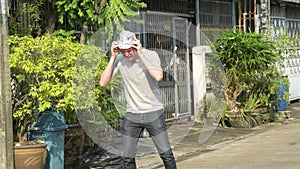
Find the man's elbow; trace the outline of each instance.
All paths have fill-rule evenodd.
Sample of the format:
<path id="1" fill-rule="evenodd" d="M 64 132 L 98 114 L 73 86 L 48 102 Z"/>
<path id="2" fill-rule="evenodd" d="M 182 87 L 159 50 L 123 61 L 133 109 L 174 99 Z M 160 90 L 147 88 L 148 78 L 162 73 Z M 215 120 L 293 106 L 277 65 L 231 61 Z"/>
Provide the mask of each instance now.
<path id="1" fill-rule="evenodd" d="M 160 73 L 156 76 L 155 81 L 159 82 L 160 81 L 163 79 L 163 73 L 162 72 Z"/>

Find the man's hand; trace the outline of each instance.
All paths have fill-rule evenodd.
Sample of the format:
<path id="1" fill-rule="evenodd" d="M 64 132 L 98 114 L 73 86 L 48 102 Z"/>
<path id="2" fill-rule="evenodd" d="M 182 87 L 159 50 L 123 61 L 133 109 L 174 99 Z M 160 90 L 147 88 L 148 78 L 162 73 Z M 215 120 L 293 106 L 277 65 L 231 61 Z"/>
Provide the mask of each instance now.
<path id="1" fill-rule="evenodd" d="M 117 57 L 119 53 L 118 44 L 116 41 L 113 41 L 111 45 L 111 54 L 113 58 L 116 58 Z"/>
<path id="2" fill-rule="evenodd" d="M 132 47 L 136 49 L 137 51 L 141 51 L 142 49 L 142 45 L 140 41 L 141 40 L 136 40 L 132 42 Z"/>

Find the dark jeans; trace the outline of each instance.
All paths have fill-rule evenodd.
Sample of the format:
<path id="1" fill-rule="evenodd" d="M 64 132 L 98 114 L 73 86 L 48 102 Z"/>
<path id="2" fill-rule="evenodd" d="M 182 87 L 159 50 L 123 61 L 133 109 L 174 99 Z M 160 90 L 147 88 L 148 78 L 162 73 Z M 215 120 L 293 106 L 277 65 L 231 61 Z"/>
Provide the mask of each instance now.
<path id="1" fill-rule="evenodd" d="M 142 131 L 145 129 L 147 130 L 155 145 L 161 158 L 162 159 L 166 169 L 176 169 L 176 164 L 172 150 L 170 144 L 167 132 L 167 129 L 164 115 L 163 110 L 159 110 L 154 112 L 142 114 L 136 114 L 127 112 L 123 120 L 122 129 L 123 138 L 123 143 L 124 169 L 136 169 L 135 155 L 136 155 L 138 139 Z"/>

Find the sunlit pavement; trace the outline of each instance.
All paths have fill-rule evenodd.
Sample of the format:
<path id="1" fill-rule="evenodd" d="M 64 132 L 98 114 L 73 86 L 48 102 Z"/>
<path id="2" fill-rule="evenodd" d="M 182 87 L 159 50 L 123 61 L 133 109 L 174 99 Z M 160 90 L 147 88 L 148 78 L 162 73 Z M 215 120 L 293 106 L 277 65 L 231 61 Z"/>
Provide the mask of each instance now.
<path id="1" fill-rule="evenodd" d="M 300 167 L 300 102 L 296 102 L 290 104 L 287 110 L 291 112 L 291 118 L 287 119 L 283 122 L 279 123 L 272 123 L 266 124 L 249 129 L 238 129 L 217 127 L 209 139 L 203 143 L 199 143 L 199 136 L 203 126 L 196 125 L 191 129 L 189 133 L 180 143 L 174 146 L 174 153 L 177 160 L 178 169 L 251 169 L 295 169 Z M 137 158 L 139 169 L 144 168 L 160 168 L 163 166 L 161 160 L 155 152 L 151 154 L 142 156 Z"/>

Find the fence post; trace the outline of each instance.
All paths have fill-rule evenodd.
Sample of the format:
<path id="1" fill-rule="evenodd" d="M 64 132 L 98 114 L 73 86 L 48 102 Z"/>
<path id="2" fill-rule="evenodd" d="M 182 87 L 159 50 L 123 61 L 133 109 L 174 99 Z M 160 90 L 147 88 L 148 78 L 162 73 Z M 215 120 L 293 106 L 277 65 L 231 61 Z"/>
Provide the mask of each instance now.
<path id="1" fill-rule="evenodd" d="M 210 47 L 208 46 L 197 46 L 192 49 L 193 56 L 193 76 L 194 104 L 194 114 L 195 122 L 202 123 L 203 123 L 204 117 L 205 100 L 206 90 L 206 79 L 205 75 L 206 69 L 205 57 L 206 53 L 211 53 L 212 51 Z"/>

